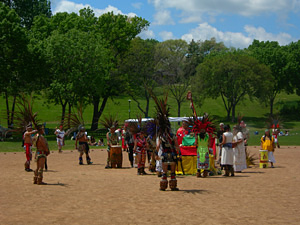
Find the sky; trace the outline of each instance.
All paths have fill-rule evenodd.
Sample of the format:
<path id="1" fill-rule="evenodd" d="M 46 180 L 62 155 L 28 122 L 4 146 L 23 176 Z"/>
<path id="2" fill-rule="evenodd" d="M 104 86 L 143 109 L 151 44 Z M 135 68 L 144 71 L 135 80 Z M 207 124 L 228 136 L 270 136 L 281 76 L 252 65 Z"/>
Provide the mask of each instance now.
<path id="1" fill-rule="evenodd" d="M 164 41 L 170 39 L 181 39 L 185 40 L 189 43 L 192 39 L 203 41 L 208 40 L 214 37 L 219 42 L 223 42 L 227 47 L 246 48 L 252 43 L 254 39 L 261 41 L 276 41 L 281 45 L 285 45 L 300 40 L 300 0 L 130 0 L 51 0 L 52 13 L 55 14 L 59 12 L 76 12 L 85 7 L 90 7 L 94 12 L 96 16 L 100 16 L 104 13 L 113 11 L 116 14 L 141 17 L 150 22 L 150 26 L 138 36 L 145 39 L 149 38 Z"/>

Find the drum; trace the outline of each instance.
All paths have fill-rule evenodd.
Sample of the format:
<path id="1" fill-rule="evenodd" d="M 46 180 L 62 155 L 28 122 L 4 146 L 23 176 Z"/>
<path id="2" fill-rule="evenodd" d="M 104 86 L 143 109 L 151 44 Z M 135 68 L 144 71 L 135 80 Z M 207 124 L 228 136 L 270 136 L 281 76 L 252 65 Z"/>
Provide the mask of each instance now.
<path id="1" fill-rule="evenodd" d="M 114 168 L 122 168 L 122 147 L 118 145 L 112 145 L 110 149 L 110 155 L 111 167 Z"/>
<path id="2" fill-rule="evenodd" d="M 268 150 L 259 150 L 260 154 L 260 168 L 267 168 L 268 166 Z"/>

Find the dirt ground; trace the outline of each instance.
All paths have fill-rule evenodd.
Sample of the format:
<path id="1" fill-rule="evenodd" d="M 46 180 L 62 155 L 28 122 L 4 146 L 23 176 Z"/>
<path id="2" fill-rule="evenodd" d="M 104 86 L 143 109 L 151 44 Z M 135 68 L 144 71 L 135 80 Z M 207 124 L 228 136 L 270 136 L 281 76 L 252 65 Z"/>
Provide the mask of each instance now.
<path id="1" fill-rule="evenodd" d="M 275 154 L 276 161 L 275 168 L 260 169 L 258 164 L 233 177 L 213 176 L 206 178 L 197 178 L 193 176 L 178 176 L 179 192 L 165 191 L 159 191 L 159 178 L 155 175 L 138 176 L 135 169 L 129 167 L 127 153 L 123 152 L 123 169 L 104 169 L 106 160 L 106 150 L 91 150 L 92 165 L 78 165 L 78 153 L 74 150 L 65 150 L 60 155 L 57 151 L 51 152 L 48 158 L 48 171 L 44 173 L 44 180 L 48 185 L 36 185 L 32 184 L 33 172 L 24 172 L 25 153 L 0 153 L 0 224 L 10 225 L 21 224 L 142 224 L 300 224 L 300 218 L 300 162 L 300 147 L 283 147 L 276 149 Z M 259 147 L 250 147 L 250 151 L 258 157 Z M 36 165 L 32 163 L 32 169 Z"/>

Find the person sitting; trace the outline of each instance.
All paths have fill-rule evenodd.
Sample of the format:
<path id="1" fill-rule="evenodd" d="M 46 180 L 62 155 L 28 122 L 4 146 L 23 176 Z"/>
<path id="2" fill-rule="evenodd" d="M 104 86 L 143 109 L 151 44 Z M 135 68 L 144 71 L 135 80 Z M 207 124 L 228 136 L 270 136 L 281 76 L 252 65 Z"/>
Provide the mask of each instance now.
<path id="1" fill-rule="evenodd" d="M 97 146 L 97 142 L 96 142 L 94 137 L 92 135 L 90 139 L 89 145 L 93 146 Z"/>
<path id="2" fill-rule="evenodd" d="M 100 138 L 98 141 L 98 146 L 105 146 L 103 139 L 104 138 Z"/>

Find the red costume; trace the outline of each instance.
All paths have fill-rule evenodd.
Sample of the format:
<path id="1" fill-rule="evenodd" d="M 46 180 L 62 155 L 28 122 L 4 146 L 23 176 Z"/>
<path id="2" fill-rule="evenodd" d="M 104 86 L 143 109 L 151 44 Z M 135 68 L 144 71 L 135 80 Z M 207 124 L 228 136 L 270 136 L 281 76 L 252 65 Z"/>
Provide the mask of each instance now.
<path id="1" fill-rule="evenodd" d="M 181 145 L 183 140 L 183 137 L 189 134 L 189 130 L 184 129 L 186 128 L 180 127 L 177 131 L 176 137 L 177 136 L 178 145 Z"/>

